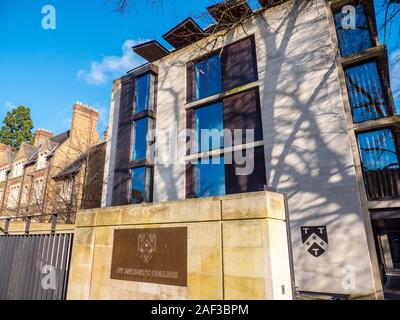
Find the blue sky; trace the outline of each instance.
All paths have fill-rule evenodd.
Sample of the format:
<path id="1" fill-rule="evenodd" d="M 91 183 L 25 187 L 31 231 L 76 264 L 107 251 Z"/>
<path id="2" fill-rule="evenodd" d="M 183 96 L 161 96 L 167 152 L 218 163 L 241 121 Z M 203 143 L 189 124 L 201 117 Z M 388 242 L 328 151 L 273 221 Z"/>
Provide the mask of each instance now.
<path id="1" fill-rule="evenodd" d="M 216 2 L 212 0 L 199 0 L 195 1 L 179 0 L 165 0 L 163 6 L 152 11 L 144 5 L 138 7 L 124 15 L 115 12 L 110 0 L 0 0 L 0 122 L 12 107 L 22 104 L 31 107 L 35 128 L 46 128 L 55 133 L 59 133 L 69 128 L 73 103 L 78 100 L 98 108 L 101 114 L 99 132 L 105 129 L 107 122 L 112 80 L 122 75 L 130 69 L 143 62 L 132 53 L 130 48 L 133 44 L 149 39 L 157 39 L 167 46 L 160 36 L 189 15 L 196 16 L 203 12 L 207 6 Z M 57 25 L 56 30 L 43 30 L 41 26 L 43 5 L 52 4 L 56 9 Z M 256 0 L 249 1 L 253 8 L 257 7 Z"/>

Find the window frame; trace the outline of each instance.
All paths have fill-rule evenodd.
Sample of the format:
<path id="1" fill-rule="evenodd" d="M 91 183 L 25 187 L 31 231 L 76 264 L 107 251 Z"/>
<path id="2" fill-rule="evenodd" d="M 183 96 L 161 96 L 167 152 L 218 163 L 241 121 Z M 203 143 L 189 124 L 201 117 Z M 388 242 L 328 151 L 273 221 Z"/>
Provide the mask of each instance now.
<path id="1" fill-rule="evenodd" d="M 135 123 L 140 120 L 145 119 L 148 120 L 146 137 L 150 129 L 155 129 L 156 125 L 156 118 L 158 83 L 158 74 L 152 69 L 147 70 L 142 73 L 137 74 L 132 78 L 133 84 L 133 96 L 132 107 L 128 113 L 128 117 L 123 122 L 130 127 L 129 142 L 129 157 L 125 168 L 129 177 L 126 184 L 123 189 L 127 193 L 123 204 L 134 204 L 131 200 L 131 191 L 132 177 L 131 173 L 133 169 L 144 167 L 146 168 L 146 176 L 150 171 L 150 182 L 151 184 L 149 190 L 150 194 L 148 196 L 149 202 L 153 201 L 154 166 L 151 162 L 151 156 L 149 153 L 149 148 L 154 141 L 148 142 L 146 140 L 146 158 L 134 159 L 133 155 L 135 146 L 135 140 L 136 136 Z M 137 90 L 137 79 L 147 74 L 150 74 L 150 82 L 148 107 L 147 109 L 136 112 L 136 104 L 138 91 Z M 121 120 L 118 126 L 122 125 Z"/>
<path id="2" fill-rule="evenodd" d="M 137 165 L 139 166 L 131 167 L 129 169 L 129 173 L 128 194 L 128 203 L 130 204 L 151 203 L 153 200 L 154 177 L 154 167 L 145 165 Z M 132 171 L 136 169 L 141 169 L 139 168 L 144 168 L 145 172 L 144 183 L 144 200 L 141 202 L 137 203 L 132 201 L 131 193 L 132 191 Z M 147 179 L 149 179 L 149 180 L 147 184 Z"/>
<path id="3" fill-rule="evenodd" d="M 358 0 L 350 0 L 346 1 L 343 1 L 336 6 L 331 10 L 332 15 L 333 27 L 335 31 L 335 36 L 339 54 L 341 58 L 347 59 L 364 53 L 370 49 L 375 48 L 378 44 L 377 37 L 374 32 L 374 22 L 371 20 L 369 12 L 371 10 L 368 3 L 367 5 L 365 2 L 361 2 Z M 336 27 L 336 23 L 335 16 L 337 13 L 341 12 L 342 8 L 347 5 L 362 5 L 364 8 L 365 15 L 368 25 L 369 35 L 371 42 L 371 47 L 363 51 L 347 56 L 343 56 L 341 52 L 341 46 L 339 38 L 338 31 Z"/>
<path id="4" fill-rule="evenodd" d="M 392 196 L 374 197 L 370 197 L 369 191 L 369 185 L 366 176 L 366 171 L 363 166 L 363 158 L 358 136 L 361 134 L 365 134 L 373 132 L 377 132 L 385 130 L 390 130 L 392 134 L 395 149 L 397 157 L 398 164 L 399 166 L 398 170 L 400 171 L 400 130 L 399 130 L 391 124 L 387 125 L 376 128 L 365 130 L 356 131 L 355 133 L 358 153 L 360 164 L 360 168 L 363 179 L 364 187 L 366 191 L 366 195 L 367 201 L 382 201 L 400 199 L 400 196 Z M 374 170 L 369 170 L 369 172 L 374 171 L 378 172 L 388 170 L 386 169 L 376 169 Z M 377 188 L 376 186 L 372 186 L 372 188 Z"/>
<path id="5" fill-rule="evenodd" d="M 185 97 L 186 104 L 204 100 L 214 96 L 215 95 L 223 95 L 224 93 L 234 89 L 240 87 L 259 81 L 258 69 L 257 50 L 256 46 L 255 33 L 253 33 L 227 44 L 224 46 L 217 49 L 211 51 L 199 57 L 194 58 L 186 63 L 186 73 L 185 71 L 186 79 L 186 99 Z M 221 53 L 222 53 L 232 46 L 239 44 L 241 41 L 251 40 L 251 58 L 252 58 L 255 77 L 252 81 L 240 84 L 240 85 L 232 88 L 228 88 L 228 89 L 224 87 L 224 73 L 223 67 L 225 62 Z M 213 95 L 198 99 L 195 98 L 195 94 L 196 90 L 195 85 L 195 63 L 203 61 L 214 55 L 221 55 L 220 59 L 221 73 L 221 92 L 217 93 Z M 191 93 L 189 96 L 189 88 Z"/>
<path id="6" fill-rule="evenodd" d="M 134 88 L 133 105 L 131 111 L 131 115 L 136 115 L 141 113 L 154 112 L 156 111 L 156 100 L 158 80 L 158 75 L 151 70 L 149 70 L 145 72 L 137 75 L 133 80 L 134 84 Z M 137 80 L 147 75 L 149 75 L 150 79 L 149 80 L 149 96 L 146 108 L 142 110 L 138 111 L 137 110 L 138 88 L 138 82 L 139 81 Z"/>
<path id="7" fill-rule="evenodd" d="M 386 118 L 391 116 L 395 114 L 393 108 L 392 104 L 390 100 L 390 97 L 387 91 L 387 87 L 385 83 L 385 79 L 384 75 L 381 70 L 381 64 L 380 60 L 376 57 L 371 57 L 352 63 L 347 64 L 343 66 L 343 70 L 346 90 L 348 103 L 350 108 L 351 115 L 351 119 L 352 123 L 357 124 L 363 123 L 369 121 L 374 121 Z M 379 78 L 380 84 L 384 97 L 384 99 L 388 115 L 381 117 L 359 121 L 355 121 L 354 117 L 354 110 L 350 96 L 350 92 L 347 77 L 347 70 L 356 67 L 367 64 L 372 62 L 376 63 L 377 70 L 377 75 Z"/>

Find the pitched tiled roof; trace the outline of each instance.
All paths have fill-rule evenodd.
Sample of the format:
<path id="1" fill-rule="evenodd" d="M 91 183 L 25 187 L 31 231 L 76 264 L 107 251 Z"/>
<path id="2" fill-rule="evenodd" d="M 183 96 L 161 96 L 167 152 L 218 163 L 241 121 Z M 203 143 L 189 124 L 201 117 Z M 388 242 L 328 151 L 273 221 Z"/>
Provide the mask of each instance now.
<path id="1" fill-rule="evenodd" d="M 48 140 L 44 141 L 40 146 L 36 148 L 35 152 L 33 153 L 32 154 L 25 165 L 27 166 L 36 163 L 38 157 L 39 151 L 44 144 L 47 144 L 47 148 L 50 152 L 48 156 L 49 156 L 53 155 L 58 146 L 60 145 L 68 139 L 70 135 L 70 130 L 67 131 L 62 133 L 56 136 L 54 136 Z"/>
<path id="2" fill-rule="evenodd" d="M 96 153 L 100 151 L 105 147 L 106 143 L 105 142 L 94 146 L 90 148 L 74 161 L 62 169 L 59 173 L 52 177 L 55 179 L 58 179 L 72 175 L 78 173 L 82 166 L 85 162 L 86 157 L 87 157 Z"/>

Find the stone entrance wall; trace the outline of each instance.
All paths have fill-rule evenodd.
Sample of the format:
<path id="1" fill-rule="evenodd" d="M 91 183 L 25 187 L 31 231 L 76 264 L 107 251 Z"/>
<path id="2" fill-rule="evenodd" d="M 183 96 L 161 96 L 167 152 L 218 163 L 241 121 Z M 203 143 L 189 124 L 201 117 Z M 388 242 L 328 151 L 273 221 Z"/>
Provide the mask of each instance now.
<path id="1" fill-rule="evenodd" d="M 81 211 L 77 216 L 68 289 L 68 299 L 258 299 L 292 299 L 292 284 L 288 245 L 284 195 L 272 192 L 257 192 L 230 196 L 105 208 Z M 117 229 L 165 228 L 170 227 L 187 227 L 187 287 L 110 279 L 114 233 Z"/>

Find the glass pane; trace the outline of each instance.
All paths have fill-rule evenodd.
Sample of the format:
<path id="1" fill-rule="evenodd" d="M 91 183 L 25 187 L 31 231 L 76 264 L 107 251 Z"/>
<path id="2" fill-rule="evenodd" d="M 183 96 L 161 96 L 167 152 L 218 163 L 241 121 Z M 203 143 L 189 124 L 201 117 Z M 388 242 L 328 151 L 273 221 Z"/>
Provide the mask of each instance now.
<path id="1" fill-rule="evenodd" d="M 218 196 L 225 195 L 225 177 L 224 162 L 224 158 L 222 155 L 219 159 L 219 163 L 212 163 L 212 159 L 207 163 L 199 163 L 194 165 L 194 192 L 197 197 Z"/>
<path id="2" fill-rule="evenodd" d="M 338 38 L 341 55 L 344 57 L 346 57 L 357 54 L 366 50 L 373 46 L 371 38 L 370 31 L 367 19 L 365 12 L 364 5 L 360 4 L 357 6 L 355 6 L 356 11 L 355 24 L 355 29 L 350 28 L 346 29 L 342 27 L 348 25 L 346 16 L 347 18 L 349 16 L 349 12 L 342 13 L 341 10 L 334 15 L 335 22 Z"/>
<path id="3" fill-rule="evenodd" d="M 201 152 L 216 149 L 222 148 L 224 143 L 223 136 L 223 107 L 222 103 L 216 103 L 208 106 L 197 109 L 194 111 L 195 115 L 196 148 L 196 150 Z"/>
<path id="4" fill-rule="evenodd" d="M 200 61 L 195 64 L 195 98 L 198 99 L 204 98 L 222 92 L 222 87 L 221 64 L 219 55 L 214 55 L 206 60 Z"/>
<path id="5" fill-rule="evenodd" d="M 392 257 L 393 267 L 396 269 L 400 269 L 400 232 L 389 232 L 388 235 L 389 243 Z"/>
<path id="6" fill-rule="evenodd" d="M 385 129 L 383 130 L 373 131 L 359 134 L 358 139 L 362 163 L 363 169 L 367 171 L 389 169 L 399 169 L 399 162 L 393 134 L 390 129 Z"/>
<path id="7" fill-rule="evenodd" d="M 386 96 L 382 84 L 376 61 L 372 61 L 363 64 L 348 68 L 345 71 L 346 75 L 346 79 L 350 102 L 352 110 L 354 122 L 361 122 L 388 116 L 388 108 L 386 102 Z"/>
<path id="8" fill-rule="evenodd" d="M 145 110 L 149 108 L 150 92 L 150 77 L 151 77 L 149 73 L 137 78 L 136 83 L 136 104 L 135 112 L 140 112 Z"/>
<path id="9" fill-rule="evenodd" d="M 147 145 L 146 139 L 148 128 L 148 118 L 143 118 L 134 122 L 134 141 L 133 156 L 133 160 L 145 159 L 146 157 Z"/>
<path id="10" fill-rule="evenodd" d="M 145 192 L 145 188 L 146 168 L 144 167 L 139 167 L 141 168 L 136 168 L 131 170 L 131 188 L 130 186 L 131 192 L 131 203 L 140 203 L 146 200 Z"/>

